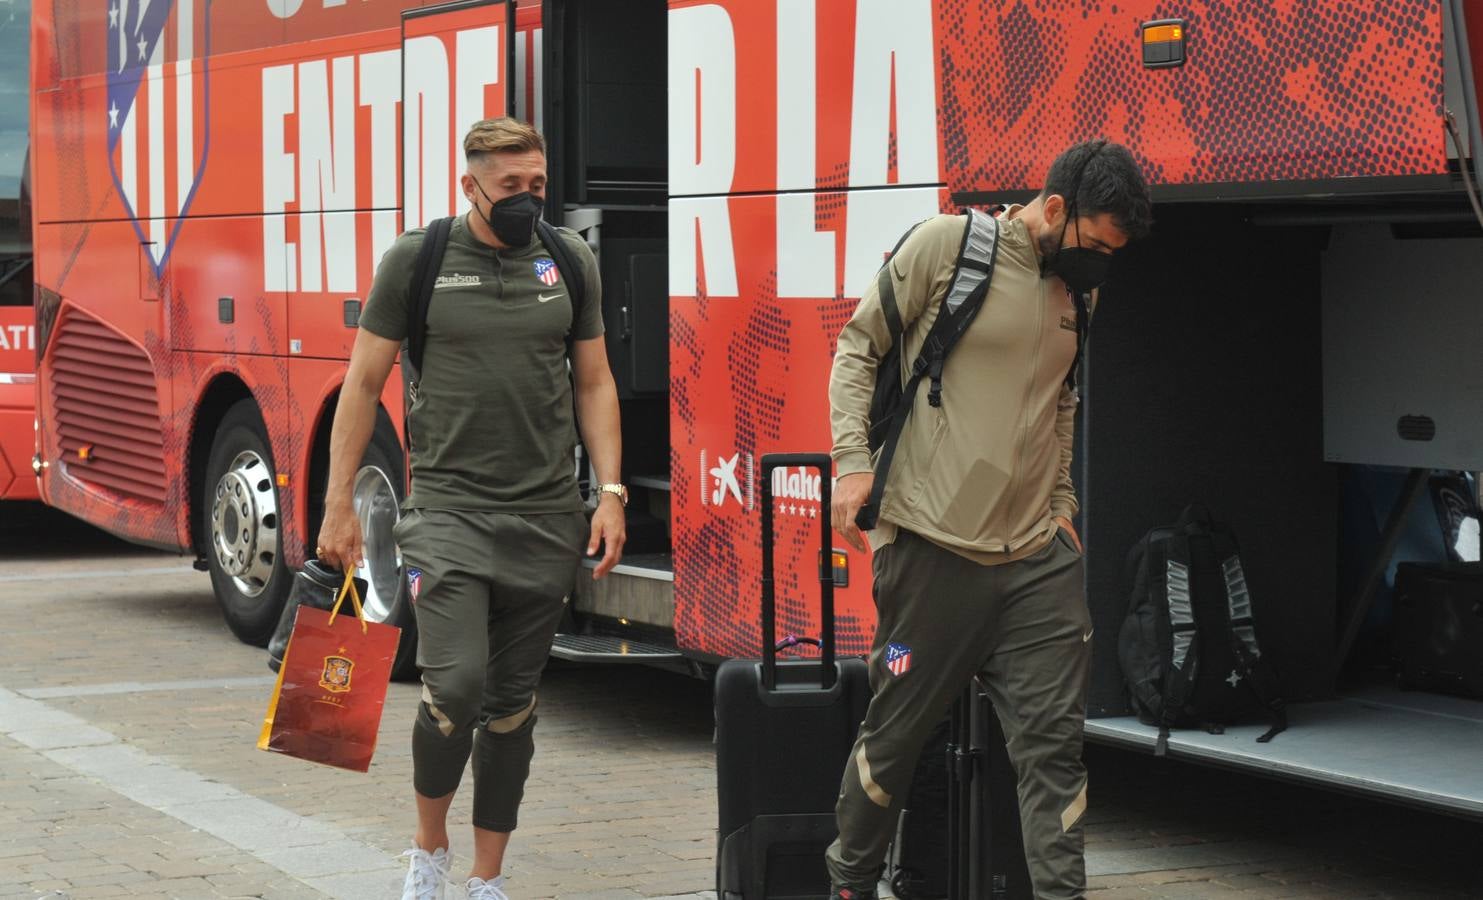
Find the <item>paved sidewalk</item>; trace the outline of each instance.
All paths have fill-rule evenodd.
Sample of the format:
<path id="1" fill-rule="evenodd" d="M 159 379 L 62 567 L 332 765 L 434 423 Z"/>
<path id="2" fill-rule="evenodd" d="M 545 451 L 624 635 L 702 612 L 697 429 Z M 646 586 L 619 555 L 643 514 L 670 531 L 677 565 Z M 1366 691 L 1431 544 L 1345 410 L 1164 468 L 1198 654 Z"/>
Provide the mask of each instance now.
<path id="1" fill-rule="evenodd" d="M 179 559 L 124 547 L 72 526 L 23 535 L 0 522 L 0 609 L 6 633 L 0 660 L 0 898 L 376 898 L 397 896 L 412 821 L 409 732 L 418 692 L 412 684 L 391 685 L 375 760 L 368 774 L 349 773 L 257 751 L 254 744 L 272 682 L 263 651 L 239 644 L 224 627 L 205 578 Z M 1096 747 L 1087 752 L 1092 775 L 1088 843 L 1093 899 L 1483 897 L 1483 826 Z M 542 689 L 536 760 L 508 866 L 512 896 L 519 899 L 702 898 L 714 886 L 715 790 L 709 685 L 644 668 L 549 669 Z M 455 874 L 470 866 L 469 790 L 452 807 Z"/>

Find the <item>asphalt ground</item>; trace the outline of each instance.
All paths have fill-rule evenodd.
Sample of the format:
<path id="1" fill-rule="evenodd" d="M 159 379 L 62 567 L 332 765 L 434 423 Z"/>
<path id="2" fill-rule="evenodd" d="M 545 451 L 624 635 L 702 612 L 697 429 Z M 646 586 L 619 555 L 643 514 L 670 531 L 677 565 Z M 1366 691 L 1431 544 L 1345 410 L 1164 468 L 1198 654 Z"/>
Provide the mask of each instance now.
<path id="1" fill-rule="evenodd" d="M 413 820 L 409 731 L 419 694 L 415 684 L 395 683 L 389 688 L 377 752 L 369 774 L 345 772 L 259 751 L 254 746 L 273 681 L 262 650 L 238 643 L 223 624 L 205 575 L 192 570 L 188 559 L 130 546 L 40 506 L 0 505 L 0 891 L 0 897 L 363 898 L 396 897 Z M 1483 824 L 1111 748 L 1091 746 L 1087 853 L 1093 898 L 1344 898 L 1483 897 Z M 711 698 L 706 682 L 642 667 L 552 667 L 544 678 L 536 757 L 508 867 L 512 898 L 700 898 L 714 887 L 715 778 Z M 471 845 L 467 789 L 452 808 L 455 873 L 467 870 Z"/>

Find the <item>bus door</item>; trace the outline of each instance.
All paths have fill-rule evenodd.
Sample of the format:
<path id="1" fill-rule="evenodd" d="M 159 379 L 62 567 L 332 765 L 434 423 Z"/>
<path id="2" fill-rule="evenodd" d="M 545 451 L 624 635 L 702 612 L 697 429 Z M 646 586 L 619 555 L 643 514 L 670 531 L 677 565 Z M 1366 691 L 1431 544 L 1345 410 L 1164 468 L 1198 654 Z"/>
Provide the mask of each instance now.
<path id="1" fill-rule="evenodd" d="M 403 124 L 401 136 L 403 228 L 420 227 L 439 217 L 461 214 L 470 208 L 458 185 L 464 166 L 461 141 L 471 125 L 478 120 L 506 115 L 513 107 L 514 3 L 480 0 L 407 11 L 403 18 Z"/>

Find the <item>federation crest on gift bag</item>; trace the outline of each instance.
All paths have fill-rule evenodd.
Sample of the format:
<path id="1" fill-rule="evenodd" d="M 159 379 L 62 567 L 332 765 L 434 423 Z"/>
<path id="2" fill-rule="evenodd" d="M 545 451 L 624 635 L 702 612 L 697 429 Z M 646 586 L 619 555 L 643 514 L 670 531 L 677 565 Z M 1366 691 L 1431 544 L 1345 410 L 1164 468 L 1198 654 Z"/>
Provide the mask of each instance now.
<path id="1" fill-rule="evenodd" d="M 331 611 L 300 604 L 297 610 L 258 743 L 259 749 L 360 772 L 367 772 L 376 744 L 389 679 L 400 636 L 399 628 L 365 620 L 353 578 L 347 576 Z M 338 615 L 346 596 L 351 599 L 355 615 Z"/>
<path id="2" fill-rule="evenodd" d="M 329 691 L 339 693 L 351 691 L 351 676 L 354 665 L 353 660 L 340 656 L 327 656 L 324 660 L 322 675 L 319 683 L 322 688 Z"/>

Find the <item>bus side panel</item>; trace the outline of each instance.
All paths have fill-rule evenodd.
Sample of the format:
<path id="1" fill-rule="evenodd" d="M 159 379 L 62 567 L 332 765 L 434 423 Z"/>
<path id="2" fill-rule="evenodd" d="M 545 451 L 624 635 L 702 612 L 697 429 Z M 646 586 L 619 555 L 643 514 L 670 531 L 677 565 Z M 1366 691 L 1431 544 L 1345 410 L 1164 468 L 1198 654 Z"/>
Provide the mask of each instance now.
<path id="1" fill-rule="evenodd" d="M 913 209 L 941 207 L 948 199 L 936 188 L 822 194 L 788 198 L 775 195 L 671 201 L 671 471 L 676 582 L 676 635 L 685 651 L 720 656 L 759 655 L 761 458 L 770 452 L 827 452 L 831 445 L 827 384 L 837 336 L 859 302 L 845 283 L 867 282 L 901 231 L 846 230 L 851 203 L 871 207 L 893 228 Z M 818 484 L 807 472 L 781 469 L 774 484 L 780 635 L 819 635 L 817 575 L 821 507 Z M 779 215 L 796 201 L 805 203 L 808 226 L 833 240 L 833 251 L 825 260 L 832 297 L 779 296 Z M 837 593 L 837 636 L 842 653 L 866 653 L 874 633 L 870 556 L 849 551 L 850 587 Z M 732 242 L 701 240 L 701 255 L 681 253 L 677 240 L 696 233 L 691 215 L 699 209 L 725 210 Z M 847 277 L 844 259 L 850 256 L 873 261 L 868 270 Z M 721 220 L 702 212 L 702 230 L 716 227 Z M 799 246 L 783 248 L 796 262 Z"/>
<path id="2" fill-rule="evenodd" d="M 947 181 L 957 192 L 1037 188 L 1055 155 L 1073 142 L 1101 135 L 1133 147 L 1153 183 L 1172 184 L 1324 180 L 1349 177 L 1430 175 L 1447 171 L 1442 112 L 1443 33 L 1440 4 L 1427 0 L 1396 0 L 1384 3 L 1314 3 L 1297 0 L 1240 3 L 1192 2 L 1171 6 L 1158 0 L 1133 0 L 1091 8 L 1084 4 L 1029 5 L 1009 0 L 938 0 L 938 37 L 942 53 L 940 125 Z M 1183 67 L 1148 69 L 1143 66 L 1140 24 L 1174 15 L 1185 16 L 1188 61 Z"/>

